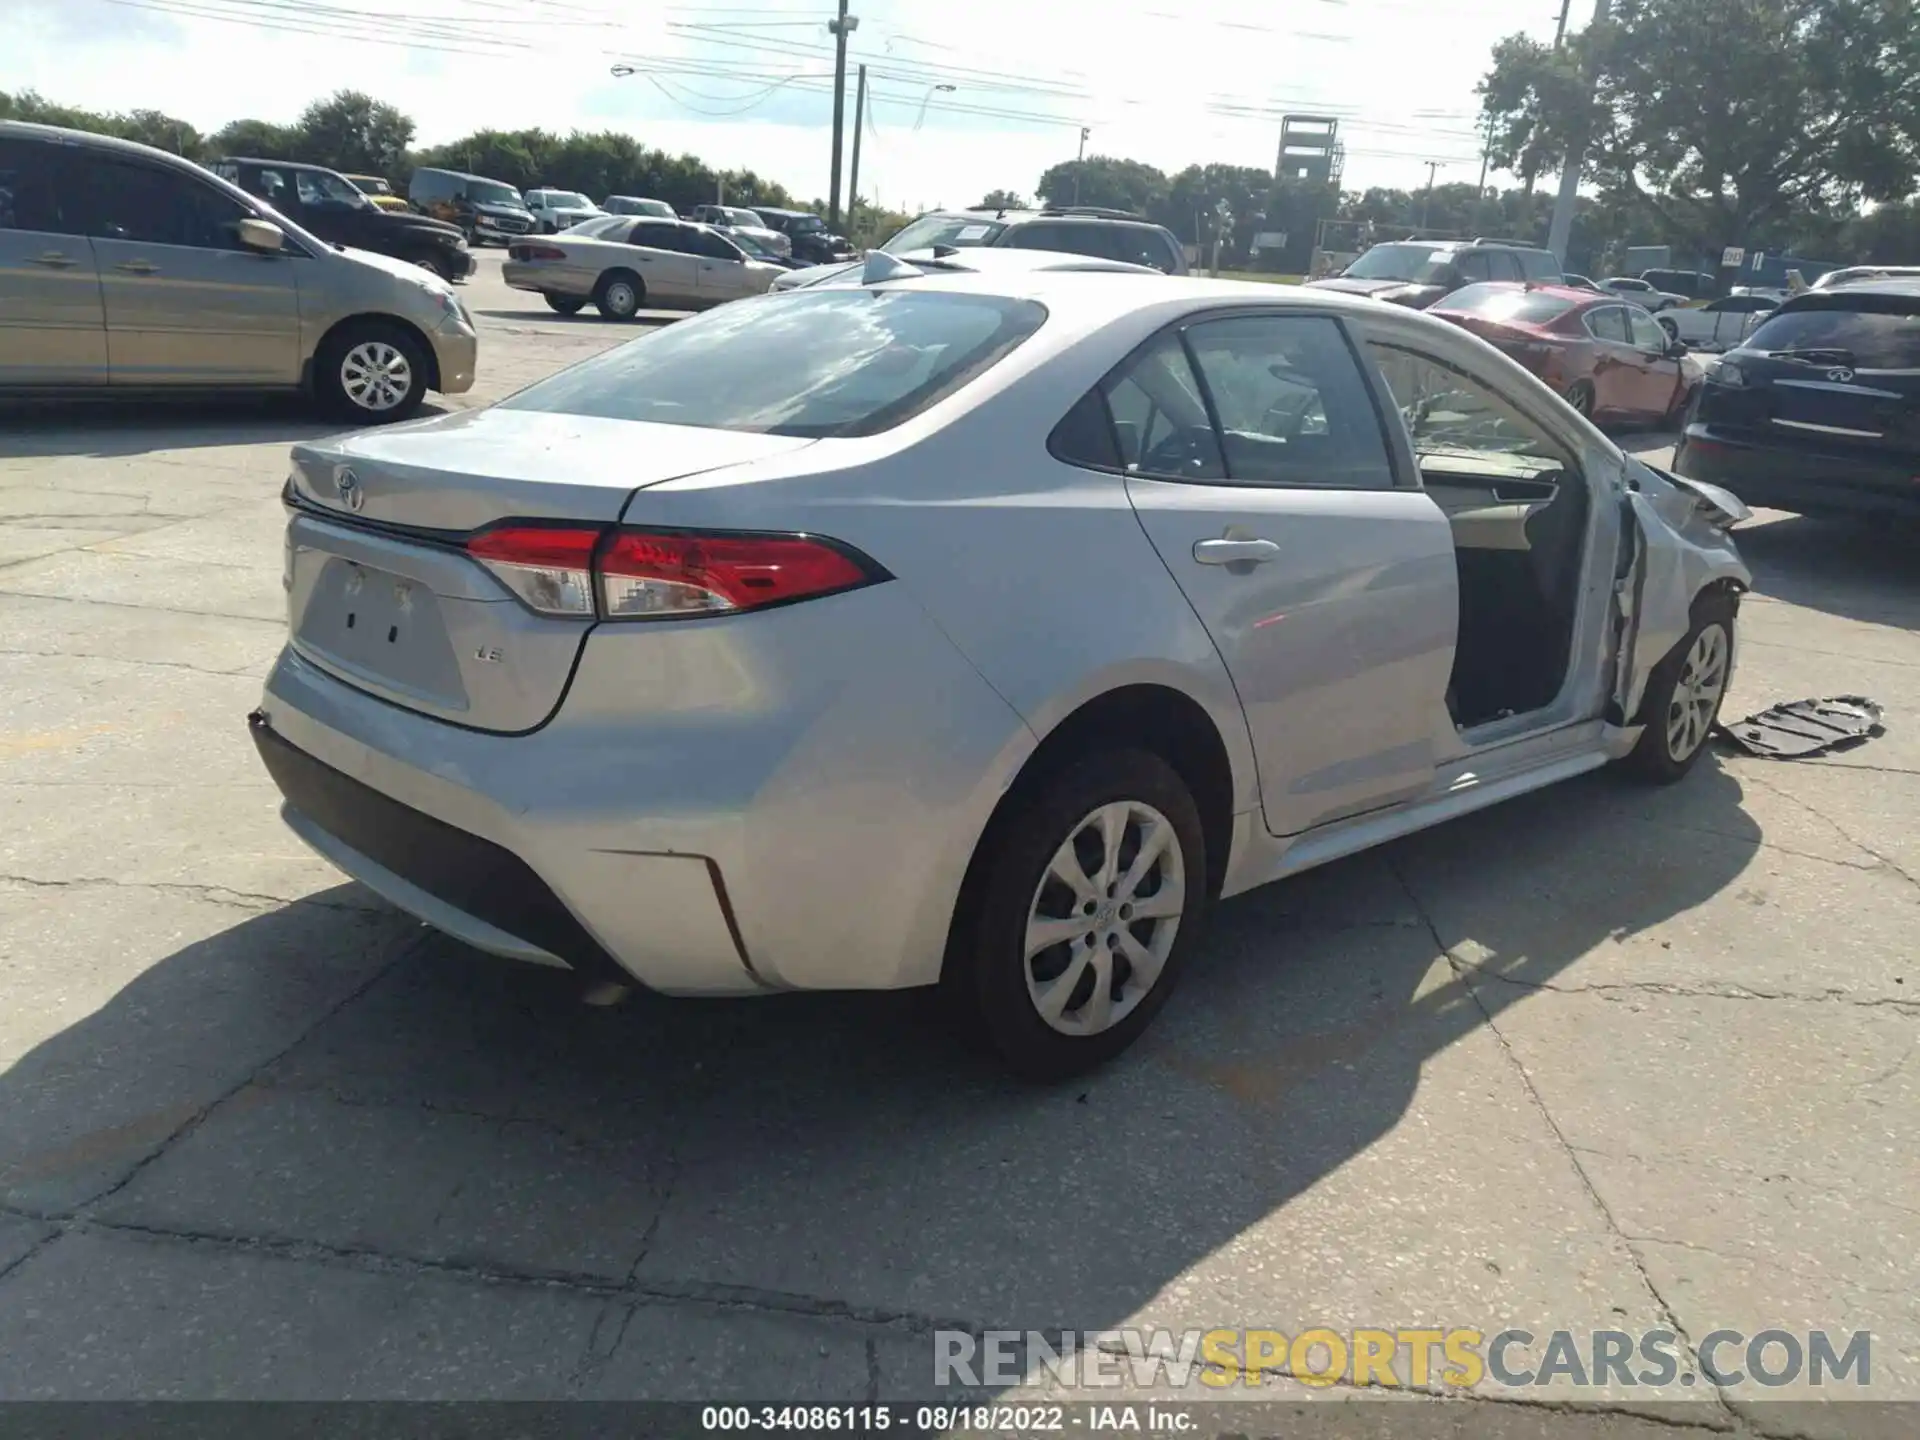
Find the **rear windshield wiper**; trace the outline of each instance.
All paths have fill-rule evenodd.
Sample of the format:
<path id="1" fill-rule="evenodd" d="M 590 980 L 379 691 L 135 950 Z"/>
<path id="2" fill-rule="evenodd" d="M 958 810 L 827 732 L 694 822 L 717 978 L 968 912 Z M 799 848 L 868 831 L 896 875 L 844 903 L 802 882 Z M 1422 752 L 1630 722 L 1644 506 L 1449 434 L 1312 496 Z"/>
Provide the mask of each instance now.
<path id="1" fill-rule="evenodd" d="M 1849 349 L 1834 347 L 1809 347 L 1805 348 L 1790 348 L 1763 352 L 1772 358 L 1805 362 L 1811 364 L 1823 364 L 1853 367 L 1854 355 Z"/>

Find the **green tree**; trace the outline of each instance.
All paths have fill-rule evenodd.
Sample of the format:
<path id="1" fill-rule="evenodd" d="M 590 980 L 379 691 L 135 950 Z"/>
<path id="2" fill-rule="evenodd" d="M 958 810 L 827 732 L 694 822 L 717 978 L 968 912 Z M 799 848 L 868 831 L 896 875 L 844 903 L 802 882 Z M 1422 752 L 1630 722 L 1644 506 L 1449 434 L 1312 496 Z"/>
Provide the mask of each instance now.
<path id="1" fill-rule="evenodd" d="M 296 125 L 301 153 L 296 158 L 346 172 L 394 176 L 401 170 L 416 128 L 412 120 L 396 108 L 357 91 L 343 90 L 326 99 L 315 101 L 306 108 Z"/>
<path id="2" fill-rule="evenodd" d="M 156 110 L 138 109 L 127 112 L 96 112 L 49 102 L 32 90 L 10 96 L 0 91 L 0 119 L 12 119 L 87 131 L 147 144 L 197 160 L 205 143 L 197 130 L 185 121 Z"/>
<path id="3" fill-rule="evenodd" d="M 1028 208 L 1027 201 L 1016 192 L 1009 189 L 995 189 L 989 191 L 975 208 L 986 210 L 1023 210 Z"/>
<path id="4" fill-rule="evenodd" d="M 304 158 L 304 137 L 297 129 L 254 119 L 240 119 L 228 123 L 208 137 L 206 144 L 207 159 L 216 159 L 225 156 L 294 161 Z"/>
<path id="5" fill-rule="evenodd" d="M 1124 209 L 1151 214 L 1165 201 L 1169 178 L 1155 167 L 1137 161 L 1095 155 L 1082 161 L 1067 161 L 1051 166 L 1040 178 L 1037 189 L 1040 198 L 1050 205 L 1076 204 Z"/>
<path id="6" fill-rule="evenodd" d="M 1612 18 L 1575 36 L 1557 53 L 1517 35 L 1500 43 L 1480 91 L 1492 128 L 1494 162 L 1506 166 L 1559 160 L 1574 139 L 1585 138 L 1586 176 L 1629 202 L 1672 240 L 1704 253 L 1807 227 L 1808 220 L 1856 212 L 1862 201 L 1903 199 L 1920 175 L 1920 20 L 1912 0 L 1617 0 Z"/>

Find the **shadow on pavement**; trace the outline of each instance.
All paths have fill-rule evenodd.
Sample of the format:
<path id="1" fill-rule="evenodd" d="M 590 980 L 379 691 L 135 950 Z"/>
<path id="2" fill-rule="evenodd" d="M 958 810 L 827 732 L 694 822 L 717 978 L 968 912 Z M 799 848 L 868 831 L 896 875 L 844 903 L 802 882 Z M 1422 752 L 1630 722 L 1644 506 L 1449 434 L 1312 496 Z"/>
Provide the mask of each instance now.
<path id="1" fill-rule="evenodd" d="M 265 443 L 289 443 L 339 433 L 351 428 L 322 414 L 311 401 L 296 394 L 207 398 L 139 399 L 97 398 L 0 402 L 0 458 L 75 456 L 134 456 L 159 451 Z M 417 413 L 417 419 L 444 413 L 447 407 L 430 399 Z"/>
<path id="2" fill-rule="evenodd" d="M 27 1053 L 0 1078 L 0 1200 L 55 1217 L 97 1200 L 95 1218 L 154 1233 L 321 1246 L 667 1295 L 782 1295 L 915 1329 L 938 1319 L 1022 1328 L 1106 1328 L 1153 1304 L 1158 1323 L 1227 1323 L 1223 1313 L 1188 1314 L 1178 1278 L 1211 1260 L 1233 1278 L 1191 1303 L 1216 1308 L 1244 1271 L 1303 1263 L 1287 1250 L 1221 1262 L 1216 1254 L 1393 1133 L 1435 1058 L 1586 954 L 1703 904 L 1751 864 L 1761 838 L 1733 778 L 1708 759 L 1685 784 L 1655 793 L 1597 774 L 1225 903 L 1173 1002 L 1134 1052 L 1103 1072 L 1051 1090 L 1017 1085 L 930 1023 L 920 994 L 789 995 L 739 1003 L 638 999 L 613 1011 L 585 1008 L 569 976 L 498 962 L 429 937 L 279 1057 L 263 1064 L 254 1050 L 314 998 L 295 976 L 406 930 L 390 917 L 340 907 L 366 898 L 351 886 L 240 923 L 152 965 L 97 1010 Z M 1447 1067 L 1452 1136 L 1397 1135 L 1441 1175 L 1463 1168 L 1484 1186 L 1539 1152 L 1525 1121 L 1473 1123 L 1483 1089 L 1513 1080 L 1490 1048 Z M 183 1056 L 232 1061 L 229 1099 L 182 1091 Z M 243 1364 L 254 1336 L 214 1329 L 200 1343 L 239 1351 L 217 1369 Z M 1337 1215 L 1299 1222 L 1338 1248 Z"/>
<path id="3" fill-rule="evenodd" d="M 1739 528 L 1735 536 L 1755 579 L 1755 590 L 1763 595 L 1844 618 L 1911 629 L 1920 628 L 1920 564 L 1916 564 L 1916 540 L 1920 540 L 1920 525 L 1883 519 L 1830 516 L 1789 516 Z"/>

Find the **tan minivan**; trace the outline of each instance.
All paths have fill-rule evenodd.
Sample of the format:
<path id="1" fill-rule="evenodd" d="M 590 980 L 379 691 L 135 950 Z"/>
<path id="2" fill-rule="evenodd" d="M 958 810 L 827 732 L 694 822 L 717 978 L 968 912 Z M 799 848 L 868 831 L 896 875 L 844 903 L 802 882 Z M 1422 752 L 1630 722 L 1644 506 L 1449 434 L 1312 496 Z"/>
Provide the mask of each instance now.
<path id="1" fill-rule="evenodd" d="M 124 393 L 166 390 L 303 390 L 340 418 L 370 424 L 400 419 L 417 409 L 427 391 L 461 394 L 473 386 L 478 339 L 469 313 L 445 281 L 404 260 L 327 245 L 260 201 L 187 160 L 144 146 L 84 132 L 0 120 L 0 392 Z"/>

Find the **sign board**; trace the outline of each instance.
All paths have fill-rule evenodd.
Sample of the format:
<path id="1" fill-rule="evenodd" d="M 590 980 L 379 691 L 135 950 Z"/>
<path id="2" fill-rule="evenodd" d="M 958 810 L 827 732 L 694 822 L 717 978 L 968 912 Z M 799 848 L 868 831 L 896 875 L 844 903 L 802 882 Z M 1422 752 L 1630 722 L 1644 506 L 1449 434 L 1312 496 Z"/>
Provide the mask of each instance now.
<path id="1" fill-rule="evenodd" d="M 1259 232 L 1253 237 L 1252 246 L 1254 250 L 1277 249 L 1285 248 L 1288 238 L 1287 232 Z"/>
<path id="2" fill-rule="evenodd" d="M 1722 267 L 1735 268 L 1741 266 L 1745 258 L 1744 249 L 1739 247 L 1728 247 L 1723 250 L 1721 263 Z"/>

